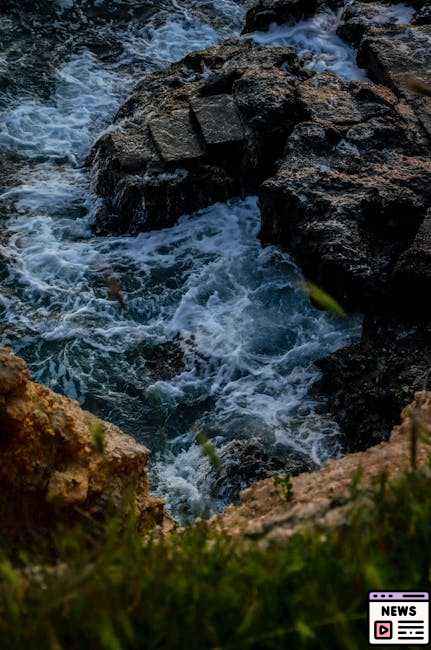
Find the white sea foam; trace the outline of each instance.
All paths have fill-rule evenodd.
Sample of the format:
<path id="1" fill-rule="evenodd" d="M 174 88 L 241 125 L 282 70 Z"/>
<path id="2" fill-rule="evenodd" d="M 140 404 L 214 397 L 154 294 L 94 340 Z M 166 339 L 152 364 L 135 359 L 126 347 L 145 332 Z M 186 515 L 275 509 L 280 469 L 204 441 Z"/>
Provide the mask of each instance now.
<path id="1" fill-rule="evenodd" d="M 318 14 L 311 18 L 299 22 L 292 26 L 272 24 L 267 32 L 256 32 L 251 36 L 256 43 L 271 45 L 288 45 L 294 47 L 307 68 L 315 72 L 330 71 L 348 79 L 362 79 L 366 76 L 364 70 L 360 69 L 356 62 L 356 51 L 338 36 L 336 32 L 341 15 L 341 11 L 337 13 L 326 11 Z"/>
<path id="2" fill-rule="evenodd" d="M 36 377 L 117 422 L 159 453 L 153 471 L 160 493 L 166 495 L 174 511 L 200 512 L 216 506 L 209 497 L 207 481 L 208 467 L 194 441 L 196 430 L 203 430 L 220 446 L 232 438 L 256 434 L 269 445 L 280 444 L 302 450 L 318 460 L 334 452 L 336 426 L 317 411 L 308 389 L 318 374 L 312 361 L 346 343 L 356 332 L 355 322 L 339 323 L 312 308 L 298 286 L 299 274 L 287 256 L 271 248 L 262 250 L 256 239 L 260 214 L 254 199 L 214 206 L 170 229 L 134 237 L 93 237 L 89 226 L 92 204 L 81 163 L 93 138 L 104 126 L 133 82 L 125 64 L 137 62 L 151 70 L 183 55 L 186 51 L 215 42 L 221 36 L 211 25 L 194 22 L 181 12 L 156 28 L 132 27 L 124 33 L 125 50 L 116 64 L 101 64 L 88 51 L 74 57 L 59 71 L 56 91 L 47 103 L 26 99 L 15 103 L 1 121 L 0 146 L 27 158 L 18 184 L 4 192 L 0 198 L 10 209 L 8 239 L 1 250 L 9 263 L 0 303 L 4 343 L 10 343 L 28 359 Z M 154 383 L 144 346 L 176 340 L 184 352 L 185 364 L 175 377 Z M 127 310 L 110 297 L 105 278 L 115 277 L 123 289 Z M 238 6 L 231 2 L 222 4 L 232 13 L 232 25 L 237 19 Z"/>

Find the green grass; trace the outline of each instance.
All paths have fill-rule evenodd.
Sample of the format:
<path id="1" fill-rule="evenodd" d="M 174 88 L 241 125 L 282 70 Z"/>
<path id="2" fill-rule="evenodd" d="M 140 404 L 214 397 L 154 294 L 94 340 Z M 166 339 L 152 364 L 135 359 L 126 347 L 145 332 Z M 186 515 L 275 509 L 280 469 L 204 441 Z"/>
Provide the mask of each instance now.
<path id="1" fill-rule="evenodd" d="M 254 539 L 243 542 L 214 534 L 201 524 L 163 542 L 143 541 L 136 532 L 132 520 L 126 529 L 113 519 L 104 530 L 64 534 L 56 544 L 57 560 L 68 565 L 56 571 L 33 570 L 32 577 L 23 577 L 22 567 L 43 560 L 36 550 L 11 564 L 6 546 L 0 564 L 0 633 L 2 649 L 92 649 L 119 650 L 125 648 L 240 649 L 290 648 L 361 649 L 368 647 L 366 617 L 367 591 L 371 589 L 428 589 L 430 577 L 431 532 L 431 479 L 428 469 L 408 474 L 390 486 L 383 477 L 366 498 L 356 479 L 351 493 L 355 504 L 346 524 L 332 530 L 315 530 L 293 537 L 290 542 L 262 549 Z"/>

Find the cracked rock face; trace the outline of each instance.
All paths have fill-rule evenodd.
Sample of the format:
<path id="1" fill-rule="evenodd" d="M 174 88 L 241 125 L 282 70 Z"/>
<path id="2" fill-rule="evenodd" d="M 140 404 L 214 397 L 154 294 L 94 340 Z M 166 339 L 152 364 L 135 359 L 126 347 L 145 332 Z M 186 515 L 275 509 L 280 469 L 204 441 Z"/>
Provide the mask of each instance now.
<path id="1" fill-rule="evenodd" d="M 77 403 L 31 381 L 25 362 L 14 355 L 10 349 L 4 347 L 0 352 L 0 449 L 2 461 L 0 468 L 0 483 L 3 501 L 1 510 L 2 530 L 17 533 L 25 526 L 48 529 L 60 521 L 73 521 L 83 512 L 93 517 L 103 518 L 107 507 L 117 509 L 121 514 L 125 496 L 130 493 L 142 528 L 158 525 L 163 529 L 171 528 L 171 521 L 164 512 L 163 502 L 150 495 L 147 475 L 149 456 L 148 450 L 116 427 L 82 410 Z"/>
<path id="2" fill-rule="evenodd" d="M 411 87 L 412 78 L 429 84 L 431 72 L 431 25 L 413 26 L 403 26 L 386 29 L 378 29 L 367 32 L 361 42 L 358 54 L 358 62 L 368 70 L 370 78 L 380 83 L 384 83 L 393 89 L 397 96 L 407 100 L 413 107 L 425 130 L 431 137 L 431 98 L 422 96 Z"/>
<path id="3" fill-rule="evenodd" d="M 93 189 L 104 200 L 96 221 L 96 230 L 137 232 L 170 226 L 183 214 L 192 212 L 216 202 L 253 192 L 266 175 L 288 133 L 297 119 L 296 82 L 308 76 L 299 66 L 296 56 L 290 48 L 264 48 L 245 41 L 232 40 L 199 53 L 193 53 L 167 70 L 147 75 L 119 111 L 114 127 L 97 141 L 90 157 Z"/>
<path id="4" fill-rule="evenodd" d="M 346 82 L 326 72 L 301 84 L 298 92 L 309 120 L 295 126 L 274 175 L 261 186 L 262 237 L 265 242 L 281 244 L 291 251 L 306 273 L 346 305 L 367 312 L 377 304 L 399 300 L 399 283 L 395 293 L 393 275 L 401 255 L 413 243 L 431 199 L 431 162 L 428 156 L 428 143 L 413 112 L 405 102 L 399 102 L 389 89 L 366 82 Z"/>

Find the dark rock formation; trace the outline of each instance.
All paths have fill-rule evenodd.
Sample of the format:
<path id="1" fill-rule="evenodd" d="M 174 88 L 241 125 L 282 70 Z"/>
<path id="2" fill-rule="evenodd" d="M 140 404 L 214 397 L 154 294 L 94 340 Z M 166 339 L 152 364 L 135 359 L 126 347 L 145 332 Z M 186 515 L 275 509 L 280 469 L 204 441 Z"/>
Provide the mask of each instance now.
<path id="1" fill-rule="evenodd" d="M 337 11 L 341 10 L 346 4 L 343 0 L 256 0 L 249 5 L 245 21 L 244 33 L 250 33 L 256 31 L 266 31 L 272 23 L 279 24 L 294 24 L 301 20 L 309 18 L 316 14 L 317 12 L 326 10 Z"/>
<path id="2" fill-rule="evenodd" d="M 212 469 L 209 479 L 211 484 L 211 497 L 231 502 L 239 497 L 240 492 L 259 480 L 264 479 L 278 472 L 284 475 L 295 476 L 301 473 L 315 469 L 314 463 L 307 457 L 293 450 L 282 447 L 277 447 L 270 453 L 262 441 L 256 438 L 234 440 L 223 447 L 219 454 L 220 466 L 216 469 Z"/>
<path id="3" fill-rule="evenodd" d="M 417 116 L 405 99 L 399 99 L 388 89 L 368 83 L 347 83 L 325 73 L 302 84 L 298 91 L 310 120 L 295 126 L 275 175 L 263 183 L 261 190 L 263 241 L 281 244 L 293 253 L 307 275 L 352 309 L 358 309 L 367 314 L 361 343 L 338 352 L 320 363 L 324 376 L 317 388 L 329 396 L 330 409 L 346 435 L 346 448 L 358 450 L 378 441 L 390 430 L 400 410 L 413 396 L 416 390 L 429 386 L 425 371 L 430 362 L 431 338 L 427 319 L 429 312 L 426 296 L 430 293 L 431 253 L 428 219 L 423 220 L 431 199 L 431 165 L 428 141 Z M 421 326 L 418 319 L 426 320 Z"/>
<path id="4" fill-rule="evenodd" d="M 330 396 L 330 406 L 334 416 L 339 422 L 346 437 L 346 447 L 351 451 L 361 450 L 386 438 L 399 415 L 399 407 L 408 403 L 412 395 L 421 390 L 428 390 L 431 386 L 431 323 L 420 323 L 401 321 L 395 317 L 391 319 L 387 317 L 374 318 L 370 316 L 365 319 L 361 342 L 343 349 L 317 363 L 323 372 L 323 378 L 315 387 L 316 392 L 324 392 Z M 423 296 L 423 304 L 428 300 Z"/>
<path id="5" fill-rule="evenodd" d="M 147 75 L 121 109 L 113 127 L 97 141 L 91 156 L 93 187 L 104 202 L 95 222 L 99 231 L 139 231 L 171 225 L 182 214 L 237 195 L 258 190 L 262 211 L 262 240 L 288 249 L 307 275 L 350 309 L 366 313 L 362 342 L 323 361 L 320 389 L 329 394 L 334 415 L 347 434 L 347 447 L 361 448 L 388 432 L 399 412 L 418 388 L 426 387 L 424 368 L 429 361 L 429 311 L 426 298 L 430 289 L 430 225 L 425 213 L 431 203 L 430 98 L 419 86 L 429 83 L 431 52 L 426 3 L 411 3 L 417 11 L 413 25 L 400 25 L 383 2 L 356 2 L 346 8 L 338 33 L 359 48 L 359 64 L 368 70 L 371 81 L 349 83 L 329 73 L 312 76 L 302 69 L 290 48 L 264 48 L 247 41 L 232 41 L 189 56 L 166 71 Z M 322 8 L 320 2 L 291 0 L 257 0 L 248 13 L 245 31 L 267 28 L 271 22 L 293 22 Z"/>
<path id="6" fill-rule="evenodd" d="M 395 293 L 403 302 L 403 310 L 408 312 L 412 316 L 428 318 L 430 313 L 428 298 L 431 285 L 431 212 L 428 210 L 428 215 L 421 225 L 410 247 L 405 250 L 398 260 L 394 270 L 393 281 Z"/>
<path id="7" fill-rule="evenodd" d="M 247 13 L 245 22 L 244 33 L 248 33 L 256 31 L 266 31 L 271 23 L 284 24 L 293 24 L 300 20 L 314 15 L 318 8 L 323 3 L 318 0 L 259 0 L 252 4 Z"/>
<path id="8" fill-rule="evenodd" d="M 105 201 L 97 217 L 96 229 L 100 231 L 141 231 L 172 225 L 183 213 L 190 213 L 215 202 L 254 191 L 279 153 L 287 135 L 298 118 L 295 81 L 308 76 L 300 70 L 295 53 L 290 48 L 264 48 L 251 43 L 232 40 L 203 52 L 193 53 L 166 71 L 147 75 L 119 111 L 115 126 L 98 140 L 91 155 L 93 188 Z"/>
<path id="9" fill-rule="evenodd" d="M 394 90 L 398 97 L 406 99 L 414 108 L 426 131 L 431 135 L 431 98 L 422 96 L 416 92 L 412 86 L 412 80 L 419 80 L 425 82 L 430 81 L 431 59 L 431 26 L 425 26 L 395 27 L 391 29 L 374 30 L 365 36 L 362 40 L 358 54 L 358 63 L 368 70 L 370 78 L 380 83 L 384 83 Z"/>
<path id="10" fill-rule="evenodd" d="M 347 4 L 342 14 L 340 22 L 337 31 L 338 35 L 358 48 L 363 37 L 370 32 L 376 30 L 377 32 L 386 29 L 393 28 L 395 23 L 403 24 L 402 18 L 391 11 L 394 6 L 384 2 L 368 2 L 365 0 L 361 2 L 355 2 Z M 403 29 L 398 27 L 396 29 Z"/>
<path id="11" fill-rule="evenodd" d="M 431 25 L 431 3 L 424 3 L 424 6 L 419 9 L 416 13 L 414 17 L 413 23 L 417 25 Z"/>
<path id="12" fill-rule="evenodd" d="M 347 83 L 330 74 L 323 74 L 304 82 L 298 91 L 309 120 L 295 126 L 275 175 L 263 183 L 261 190 L 262 220 L 262 237 L 264 241 L 283 245 L 293 253 L 307 275 L 351 308 L 369 311 L 385 302 L 400 301 L 399 284 L 394 295 L 392 277 L 399 257 L 414 239 L 431 199 L 431 162 L 428 156 L 428 144 L 414 115 L 406 103 L 399 102 L 389 90 L 364 82 Z"/>

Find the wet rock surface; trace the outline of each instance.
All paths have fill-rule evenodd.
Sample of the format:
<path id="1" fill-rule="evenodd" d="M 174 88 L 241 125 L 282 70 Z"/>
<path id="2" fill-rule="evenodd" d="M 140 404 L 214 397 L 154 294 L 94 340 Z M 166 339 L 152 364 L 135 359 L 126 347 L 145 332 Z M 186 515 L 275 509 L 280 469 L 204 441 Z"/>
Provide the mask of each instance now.
<path id="1" fill-rule="evenodd" d="M 146 448 L 114 426 L 81 409 L 77 403 L 32 381 L 25 362 L 4 347 L 0 352 L 0 441 L 1 457 L 0 480 L 2 499 L 1 513 L 2 533 L 19 534 L 26 528 L 48 530 L 61 521 L 73 522 L 84 515 L 102 519 L 108 511 L 116 509 L 120 515 L 128 493 L 137 512 L 140 524 L 144 529 L 156 525 L 165 531 L 173 525 L 165 513 L 162 501 L 149 494 L 148 473 L 149 452 Z"/>
<path id="2" fill-rule="evenodd" d="M 413 108 L 427 133 L 431 136 L 431 101 L 429 97 L 423 97 L 412 88 L 412 80 L 426 82 L 430 81 L 431 61 L 431 26 L 427 25 L 412 26 L 400 26 L 387 29 L 380 29 L 367 32 L 361 42 L 358 54 L 358 61 L 368 70 L 370 78 L 380 83 L 384 83 L 393 89 L 397 96 L 408 101 Z"/>
<path id="3" fill-rule="evenodd" d="M 120 110 L 114 127 L 97 142 L 90 157 L 94 190 L 105 202 L 96 219 L 96 231 L 123 231 L 134 232 L 170 226 L 184 213 L 190 213 L 213 203 L 255 191 L 297 117 L 295 81 L 308 75 L 300 69 L 295 53 L 289 48 L 264 48 L 245 41 L 232 40 L 203 52 L 190 55 L 166 71 L 146 76 Z"/>
<path id="4" fill-rule="evenodd" d="M 271 24 L 293 24 L 301 20 L 311 17 L 320 9 L 337 9 L 343 6 L 343 0 L 258 0 L 251 3 L 247 13 L 245 22 L 244 33 L 267 30 Z"/>
<path id="5" fill-rule="evenodd" d="M 367 70 L 370 80 L 348 82 L 330 73 L 305 73 L 290 48 L 263 48 L 248 42 L 232 41 L 190 56 L 167 71 L 146 77 L 121 109 L 113 129 L 96 143 L 92 156 L 93 182 L 96 193 L 105 200 L 95 226 L 101 231 L 139 231 L 171 225 L 181 214 L 236 195 L 258 190 L 262 212 L 262 242 L 279 245 L 291 252 L 305 274 L 349 308 L 366 313 L 362 342 L 323 361 L 320 390 L 328 393 L 334 415 L 346 432 L 346 447 L 358 450 L 386 435 L 401 409 L 412 397 L 415 391 L 428 385 L 422 374 L 429 357 L 428 310 L 424 296 L 430 289 L 429 219 L 425 218 L 431 201 L 431 163 L 429 153 L 429 98 L 410 81 L 430 82 L 430 39 L 426 2 L 400 6 L 373 2 L 354 2 L 344 9 L 338 28 L 340 36 L 358 48 L 358 64 Z M 338 4 L 307 3 L 290 0 L 260 0 L 250 6 L 244 32 L 268 28 L 272 22 L 292 24 L 323 9 L 337 10 Z"/>
<path id="6" fill-rule="evenodd" d="M 350 451 L 362 450 L 387 438 L 393 424 L 397 420 L 400 405 L 405 405 L 416 391 L 431 389 L 431 328 L 429 322 L 400 321 L 395 315 L 391 320 L 386 317 L 377 318 L 370 316 L 365 319 L 361 341 L 356 344 L 340 350 L 317 363 L 324 374 L 316 386 L 316 391 L 328 394 L 334 417 L 340 424 L 345 435 L 345 447 Z"/>
<path id="7" fill-rule="evenodd" d="M 365 82 L 345 82 L 328 73 L 311 78 L 300 87 L 299 94 L 310 121 L 297 124 L 288 140 L 285 153 L 278 165 L 276 174 L 261 186 L 262 236 L 264 242 L 283 244 L 292 252 L 306 274 L 350 308 L 368 311 L 396 301 L 402 310 L 402 298 L 393 283 L 393 274 L 400 256 L 414 240 L 431 199 L 431 162 L 428 156 L 428 143 L 413 112 L 406 103 L 400 102 L 388 89 Z"/>

